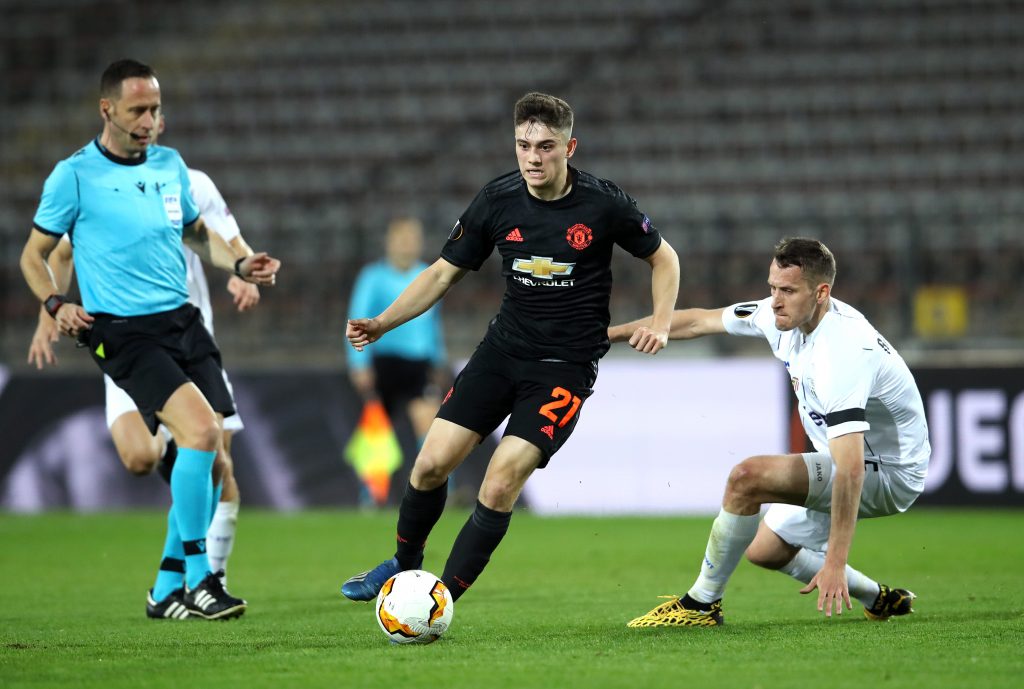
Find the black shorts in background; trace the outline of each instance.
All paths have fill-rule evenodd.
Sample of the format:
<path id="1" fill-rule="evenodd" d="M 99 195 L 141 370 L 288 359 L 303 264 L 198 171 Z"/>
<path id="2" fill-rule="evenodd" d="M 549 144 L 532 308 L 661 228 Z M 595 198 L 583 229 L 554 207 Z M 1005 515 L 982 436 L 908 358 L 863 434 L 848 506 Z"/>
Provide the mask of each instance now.
<path id="1" fill-rule="evenodd" d="M 579 419 L 583 402 L 592 394 L 597 372 L 596 363 L 532 361 L 511 357 L 485 342 L 480 344 L 467 364 L 457 377 L 436 416 L 487 437 L 507 417 L 511 417 L 503 434 L 522 438 L 539 448 L 543 455 L 539 467 L 543 468 L 571 435 Z"/>
<path id="2" fill-rule="evenodd" d="M 372 362 L 374 372 L 376 392 L 389 415 L 399 413 L 406 404 L 413 399 L 426 396 L 433 363 L 428 360 L 408 359 L 391 355 L 374 355 Z"/>
<path id="3" fill-rule="evenodd" d="M 155 434 L 159 424 L 155 414 L 162 409 L 171 395 L 182 385 L 190 381 L 196 384 L 215 412 L 229 417 L 235 413 L 233 401 L 224 381 L 219 350 L 203 323 L 200 311 L 191 304 L 187 303 L 175 310 L 142 316 L 124 317 L 107 314 L 93 314 L 95 319 L 87 339 L 91 355 L 103 372 L 111 377 L 134 401 L 151 432 Z"/>

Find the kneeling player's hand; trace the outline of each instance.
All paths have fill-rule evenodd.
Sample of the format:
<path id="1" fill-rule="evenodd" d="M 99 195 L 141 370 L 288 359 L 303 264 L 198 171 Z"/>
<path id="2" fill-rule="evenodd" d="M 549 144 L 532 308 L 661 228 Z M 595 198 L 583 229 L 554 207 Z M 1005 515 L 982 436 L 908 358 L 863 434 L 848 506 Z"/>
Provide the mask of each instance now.
<path id="1" fill-rule="evenodd" d="M 800 592 L 802 594 L 807 594 L 817 589 L 819 594 L 817 609 L 824 613 L 826 617 L 832 617 L 833 607 L 837 615 L 841 615 L 844 604 L 847 610 L 852 608 L 845 571 L 845 566 L 841 567 L 831 565 L 827 562 L 822 568 Z"/>

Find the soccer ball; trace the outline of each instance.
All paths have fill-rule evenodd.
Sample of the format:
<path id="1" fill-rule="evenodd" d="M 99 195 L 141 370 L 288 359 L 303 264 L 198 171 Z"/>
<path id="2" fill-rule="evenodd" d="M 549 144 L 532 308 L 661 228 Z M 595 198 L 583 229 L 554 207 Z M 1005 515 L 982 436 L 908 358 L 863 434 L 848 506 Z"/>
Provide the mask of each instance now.
<path id="1" fill-rule="evenodd" d="M 407 570 L 399 573 L 387 580 L 378 595 L 375 607 L 375 615 L 377 622 L 384 633 L 393 643 L 431 643 L 441 636 L 451 624 L 454 611 L 454 602 L 448 589 L 434 574 L 420 570 Z"/>

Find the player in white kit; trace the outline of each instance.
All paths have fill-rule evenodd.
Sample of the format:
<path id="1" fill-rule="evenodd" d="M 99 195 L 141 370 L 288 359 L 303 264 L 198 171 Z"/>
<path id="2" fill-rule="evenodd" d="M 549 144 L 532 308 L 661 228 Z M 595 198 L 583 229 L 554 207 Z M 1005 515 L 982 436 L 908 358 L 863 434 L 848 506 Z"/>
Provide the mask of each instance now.
<path id="1" fill-rule="evenodd" d="M 168 433 L 151 434 L 130 396 L 105 375 L 106 421 L 120 458 L 127 469 L 135 475 L 148 475 L 157 467 L 165 480 L 169 479 L 176 449 Z M 222 492 L 207 534 L 207 551 L 211 571 L 225 570 L 234 543 L 240 500 L 237 485 L 234 479 L 230 452 L 232 435 L 245 427 L 237 413 L 224 419 L 223 440 L 225 467 Z M 189 168 L 188 172 L 193 197 L 207 226 L 217 232 L 234 250 L 239 257 L 254 253 L 241 235 L 239 227 L 218 189 L 207 174 Z M 186 260 L 189 301 L 200 309 L 205 327 L 214 335 L 209 289 L 200 257 L 183 244 L 182 249 Z M 51 346 L 59 337 L 54 319 L 41 309 L 37 328 L 30 347 L 28 360 L 39 368 L 57 362 Z M 49 264 L 59 288 L 66 292 L 70 284 L 73 270 L 73 254 L 69 237 L 66 233 L 49 258 Z M 232 275 L 227 286 L 239 311 L 244 311 L 258 304 L 260 294 L 257 286 Z M 229 391 L 233 389 L 225 371 L 224 378 Z"/>
<path id="2" fill-rule="evenodd" d="M 722 508 L 713 525 L 700 575 L 685 597 L 672 599 L 628 624 L 632 627 L 665 626 L 715 626 L 723 623 L 721 600 L 728 580 L 744 553 L 756 565 L 784 572 L 806 584 L 801 594 L 818 589 L 818 609 L 827 616 L 851 607 L 850 594 L 864 604 L 867 618 L 880 621 L 910 612 L 914 593 L 877 583 L 847 564 L 857 519 L 886 516 L 905 511 L 922 492 L 931 451 L 921 395 L 904 360 L 858 311 L 830 295 L 835 276 L 835 259 L 825 245 L 814 239 L 792 238 L 776 246 L 768 281 L 771 297 L 715 310 L 691 309 L 674 311 L 670 339 L 688 339 L 719 333 L 766 338 L 775 356 L 785 364 L 797 397 L 802 424 L 816 451 L 811 453 L 749 457 L 735 467 L 729 476 Z M 612 342 L 630 340 L 642 320 L 608 329 Z M 761 522 L 759 514 L 762 505 L 772 503 Z"/>

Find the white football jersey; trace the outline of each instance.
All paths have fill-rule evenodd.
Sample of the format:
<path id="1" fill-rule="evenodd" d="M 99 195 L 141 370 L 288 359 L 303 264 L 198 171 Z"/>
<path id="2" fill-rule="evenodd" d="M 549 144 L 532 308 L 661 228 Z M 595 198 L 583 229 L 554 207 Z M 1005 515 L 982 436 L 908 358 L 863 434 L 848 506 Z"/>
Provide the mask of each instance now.
<path id="1" fill-rule="evenodd" d="M 218 189 L 206 173 L 190 168 L 188 172 L 192 195 L 207 226 L 228 242 L 240 235 L 240 229 Z M 204 323 L 211 334 L 214 332 L 213 317 L 208 285 L 201 260 L 187 245 L 183 245 L 187 271 L 187 287 L 189 294 L 189 301 L 199 308 L 204 318 Z"/>
<path id="2" fill-rule="evenodd" d="M 723 324 L 730 334 L 766 338 L 775 356 L 785 364 L 798 401 L 801 422 L 816 451 L 828 453 L 828 440 L 854 432 L 865 433 L 865 459 L 903 467 L 919 480 L 922 490 L 931 452 L 923 402 L 909 368 L 897 352 L 857 310 L 833 297 L 828 311 L 812 333 L 807 336 L 797 328 L 784 333 L 777 330 L 770 297 L 760 301 L 736 304 L 723 311 Z"/>

